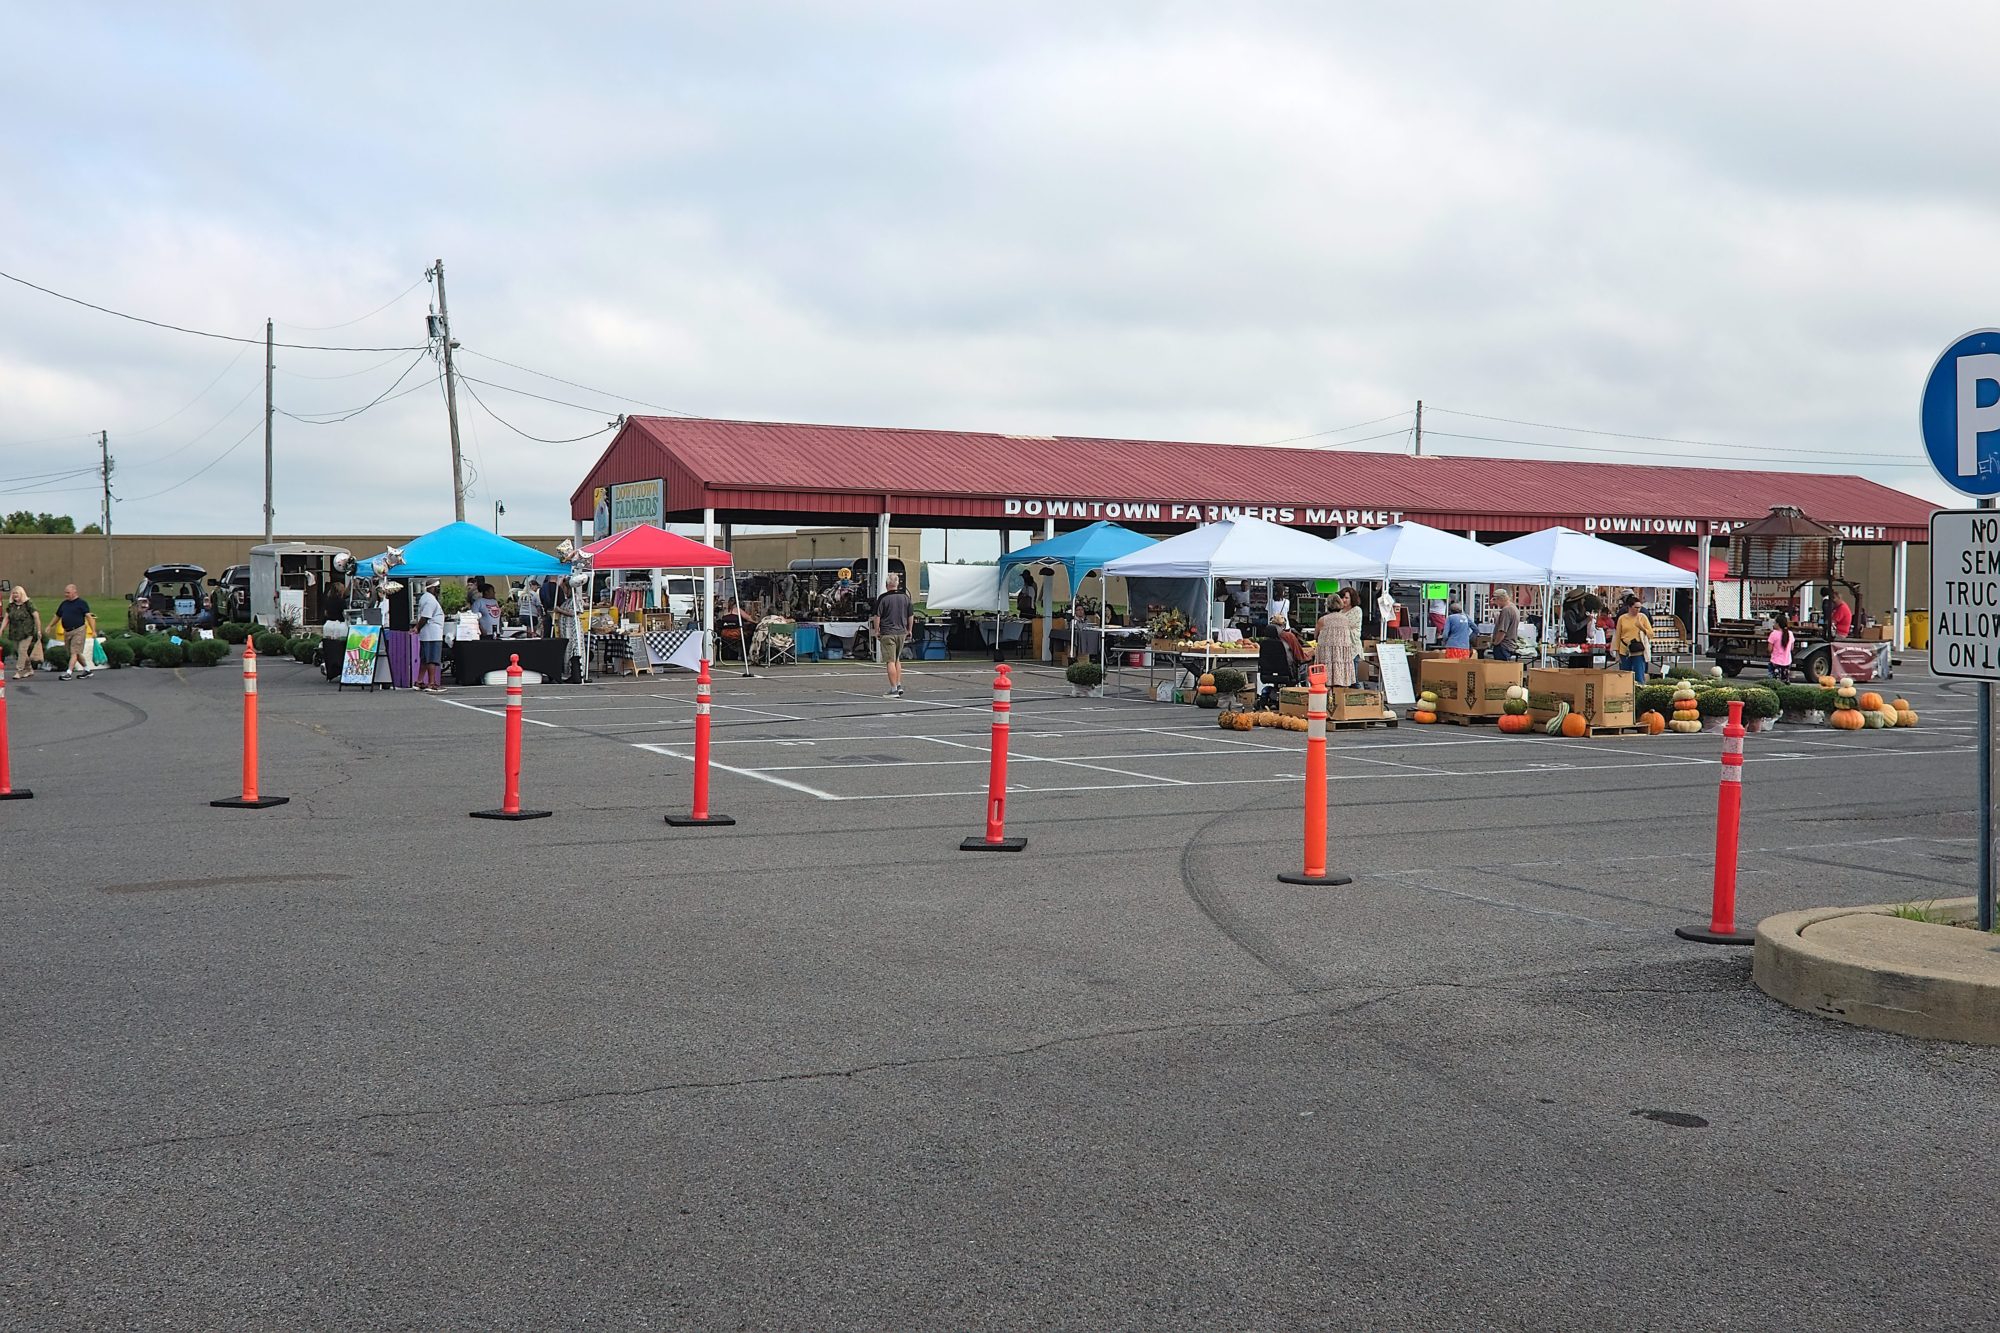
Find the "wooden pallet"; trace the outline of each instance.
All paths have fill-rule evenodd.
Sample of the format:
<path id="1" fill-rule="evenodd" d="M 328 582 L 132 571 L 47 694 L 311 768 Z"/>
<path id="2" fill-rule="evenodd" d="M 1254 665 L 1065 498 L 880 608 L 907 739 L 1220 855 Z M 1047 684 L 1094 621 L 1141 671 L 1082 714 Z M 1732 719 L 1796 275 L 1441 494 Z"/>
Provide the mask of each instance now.
<path id="1" fill-rule="evenodd" d="M 1623 726 L 1592 726 L 1587 733 L 1587 737 L 1609 737 L 1633 735 L 1648 735 L 1648 729 L 1642 725 L 1625 725 Z"/>
<path id="2" fill-rule="evenodd" d="M 1497 715 L 1469 715 L 1438 712 L 1438 722 L 1464 726 L 1480 725 L 1491 726 L 1497 724 Z"/>
<path id="3" fill-rule="evenodd" d="M 1352 730 L 1376 727 L 1384 727 L 1393 729 L 1399 726 L 1400 719 L 1393 717 L 1385 717 L 1378 719 L 1354 719 L 1339 721 L 1329 720 L 1327 724 L 1329 730 Z"/>

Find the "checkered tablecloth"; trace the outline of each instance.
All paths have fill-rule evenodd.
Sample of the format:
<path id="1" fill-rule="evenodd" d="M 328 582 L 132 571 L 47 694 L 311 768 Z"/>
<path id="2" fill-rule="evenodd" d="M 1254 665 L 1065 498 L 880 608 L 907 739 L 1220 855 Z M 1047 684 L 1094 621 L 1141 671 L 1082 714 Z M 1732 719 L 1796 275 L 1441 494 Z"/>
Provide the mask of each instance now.
<path id="1" fill-rule="evenodd" d="M 667 630 L 650 631 L 644 636 L 651 663 L 654 667 L 673 666 L 691 670 L 698 669 L 702 643 L 702 631 L 692 628 L 679 628 Z"/>

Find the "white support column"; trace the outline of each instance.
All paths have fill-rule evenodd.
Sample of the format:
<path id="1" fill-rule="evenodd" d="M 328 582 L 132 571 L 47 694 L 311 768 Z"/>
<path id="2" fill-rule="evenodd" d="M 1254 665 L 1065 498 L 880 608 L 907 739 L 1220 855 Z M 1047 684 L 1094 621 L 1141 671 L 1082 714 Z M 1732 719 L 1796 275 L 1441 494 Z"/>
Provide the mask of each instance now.
<path id="1" fill-rule="evenodd" d="M 706 568 L 702 576 L 702 607 L 701 622 L 703 629 L 703 659 L 714 661 L 714 568 Z M 717 541 L 717 528 L 716 511 L 712 508 L 705 508 L 703 514 L 703 542 L 713 547 Z"/>
<path id="2" fill-rule="evenodd" d="M 1894 613 L 1893 641 L 1898 649 L 1906 649 L 1908 645 L 1908 609 L 1907 604 L 1908 586 L 1908 541 L 1898 541 L 1895 545 L 1894 558 L 1893 597 Z"/>
<path id="3" fill-rule="evenodd" d="M 573 520 L 573 543 L 578 546 L 584 545 L 586 541 L 583 522 L 579 520 Z"/>
<path id="4" fill-rule="evenodd" d="M 870 535 L 870 584 L 873 598 L 879 600 L 886 590 L 886 578 L 889 555 L 889 538 L 891 515 L 886 508 L 878 514 L 876 524 Z M 877 662 L 882 661 L 882 651 L 879 635 L 872 642 L 874 658 Z"/>
<path id="5" fill-rule="evenodd" d="M 1696 559 L 1698 580 L 1696 590 L 1693 633 L 1697 657 L 1705 656 L 1708 651 L 1708 617 L 1713 595 L 1710 583 L 1711 535 L 1704 533 L 1698 537 Z"/>
<path id="6" fill-rule="evenodd" d="M 1038 589 L 1041 600 L 1042 627 L 1040 660 L 1046 663 L 1053 661 L 1052 637 L 1053 633 L 1053 580 L 1052 571 L 1039 581 Z M 1051 541 L 1055 536 L 1055 525 L 1052 517 L 1044 519 L 1042 541 Z"/>

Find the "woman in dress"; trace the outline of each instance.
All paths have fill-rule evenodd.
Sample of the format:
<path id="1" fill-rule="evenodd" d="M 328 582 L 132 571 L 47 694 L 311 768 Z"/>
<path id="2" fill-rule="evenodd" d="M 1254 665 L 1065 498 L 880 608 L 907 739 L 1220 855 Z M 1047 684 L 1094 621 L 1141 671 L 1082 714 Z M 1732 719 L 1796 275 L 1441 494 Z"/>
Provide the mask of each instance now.
<path id="1" fill-rule="evenodd" d="M 1357 683 L 1356 666 L 1361 644 L 1360 621 L 1361 614 L 1351 590 L 1343 589 L 1337 594 L 1335 608 L 1321 617 L 1317 624 L 1316 660 L 1327 668 L 1329 684 L 1351 687 Z"/>

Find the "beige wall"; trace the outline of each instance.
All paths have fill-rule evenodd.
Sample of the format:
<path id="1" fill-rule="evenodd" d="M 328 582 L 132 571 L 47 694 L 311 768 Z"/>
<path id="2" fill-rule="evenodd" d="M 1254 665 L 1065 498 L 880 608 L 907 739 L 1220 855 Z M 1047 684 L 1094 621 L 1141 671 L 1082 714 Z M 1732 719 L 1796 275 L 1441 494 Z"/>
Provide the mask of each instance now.
<path id="1" fill-rule="evenodd" d="M 870 528 L 805 528 L 796 533 L 758 534 L 739 533 L 734 536 L 731 550 L 739 573 L 783 572 L 792 560 L 818 558 L 865 558 L 868 549 Z M 913 578 L 921 578 L 921 530 L 894 528 L 890 530 L 888 559 L 901 560 Z"/>
<path id="2" fill-rule="evenodd" d="M 262 544 L 262 536 L 198 535 L 114 535 L 111 540 L 114 571 L 109 586 L 104 586 L 105 540 L 102 536 L 0 535 L 0 578 L 27 586 L 33 595 L 59 595 L 64 584 L 74 582 L 88 596 L 120 596 L 135 589 L 145 567 L 178 561 L 202 566 L 212 577 L 231 564 L 247 564 L 251 547 Z M 346 547 L 358 558 L 376 554 L 389 545 L 407 542 L 410 534 L 310 536 L 297 539 Z M 552 552 L 562 537 L 508 535 L 528 545 Z M 287 533 L 277 539 L 294 539 Z"/>

